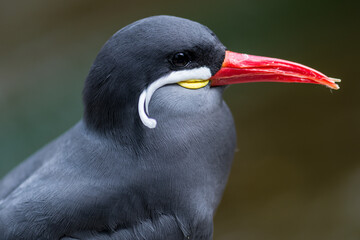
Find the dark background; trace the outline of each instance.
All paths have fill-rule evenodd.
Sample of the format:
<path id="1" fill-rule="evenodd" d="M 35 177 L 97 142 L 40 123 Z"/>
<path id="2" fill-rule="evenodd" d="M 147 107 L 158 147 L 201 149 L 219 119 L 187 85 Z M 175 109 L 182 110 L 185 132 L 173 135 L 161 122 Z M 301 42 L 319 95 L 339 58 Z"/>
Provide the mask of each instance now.
<path id="1" fill-rule="evenodd" d="M 340 91 L 333 91 L 321 86 L 302 84 L 253 83 L 233 86 L 226 91 L 225 98 L 234 115 L 238 136 L 238 149 L 227 188 L 215 219 L 215 239 L 234 239 L 319 240 L 360 239 L 360 121 L 359 76 L 360 32 L 359 4 L 355 1 L 299 1 L 279 0 L 265 1 L 253 0 L 231 1 L 104 1 L 86 0 L 68 1 L 0 1 L 0 177 L 42 146 L 69 128 L 82 117 L 81 92 L 84 80 L 95 56 L 106 40 L 118 29 L 138 19 L 152 15 L 165 14 L 176 15 L 198 21 L 210 27 L 228 48 L 234 51 L 286 59 L 302 63 L 343 80 Z"/>

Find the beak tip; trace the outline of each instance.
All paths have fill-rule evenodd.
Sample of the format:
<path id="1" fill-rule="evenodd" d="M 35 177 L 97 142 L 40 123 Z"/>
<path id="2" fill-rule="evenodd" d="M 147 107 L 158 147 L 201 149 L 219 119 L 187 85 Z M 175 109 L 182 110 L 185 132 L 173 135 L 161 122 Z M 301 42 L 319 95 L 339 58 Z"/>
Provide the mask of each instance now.
<path id="1" fill-rule="evenodd" d="M 338 84 L 335 83 L 340 83 L 341 81 L 341 79 L 336 78 L 328 77 L 328 81 L 329 80 L 331 84 L 330 83 L 329 87 L 335 90 L 339 90 L 340 88 Z"/>
<path id="2" fill-rule="evenodd" d="M 341 82 L 341 79 L 329 77 L 330 80 L 334 82 Z"/>

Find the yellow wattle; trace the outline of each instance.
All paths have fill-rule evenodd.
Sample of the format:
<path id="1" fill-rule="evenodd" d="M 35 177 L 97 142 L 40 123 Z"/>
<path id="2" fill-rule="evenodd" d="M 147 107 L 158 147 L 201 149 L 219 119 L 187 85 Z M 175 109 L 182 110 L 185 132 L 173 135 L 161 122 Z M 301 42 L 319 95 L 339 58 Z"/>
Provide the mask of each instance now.
<path id="1" fill-rule="evenodd" d="M 190 89 L 198 89 L 206 86 L 209 82 L 209 80 L 188 80 L 186 81 L 178 82 L 179 85 L 185 88 Z"/>

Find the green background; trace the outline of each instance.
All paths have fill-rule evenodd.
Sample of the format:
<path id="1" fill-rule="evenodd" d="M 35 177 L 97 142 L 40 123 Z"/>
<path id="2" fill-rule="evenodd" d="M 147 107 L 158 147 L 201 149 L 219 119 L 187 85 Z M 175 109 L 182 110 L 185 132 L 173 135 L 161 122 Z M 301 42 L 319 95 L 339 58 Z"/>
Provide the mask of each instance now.
<path id="1" fill-rule="evenodd" d="M 68 1 L 25 0 L 21 1 L 0 1 L 0 177 L 42 146 L 68 129 L 80 119 L 82 114 L 81 93 L 84 80 L 95 56 L 104 42 L 118 29 L 138 19 L 152 15 L 164 14 L 175 15 L 198 21 L 210 27 L 230 50 L 252 54 L 286 59 L 302 63 L 343 80 L 340 91 L 332 91 L 325 87 L 306 84 L 251 83 L 232 86 L 225 94 L 225 98 L 233 113 L 237 125 L 238 149 L 227 188 L 215 219 L 215 239 L 234 239 L 319 240 L 360 239 L 360 140 L 359 57 L 360 29 L 359 4 L 355 1 L 292 1 L 278 0 L 266 1 L 252 0 L 230 1 L 104 1 L 86 0 Z"/>

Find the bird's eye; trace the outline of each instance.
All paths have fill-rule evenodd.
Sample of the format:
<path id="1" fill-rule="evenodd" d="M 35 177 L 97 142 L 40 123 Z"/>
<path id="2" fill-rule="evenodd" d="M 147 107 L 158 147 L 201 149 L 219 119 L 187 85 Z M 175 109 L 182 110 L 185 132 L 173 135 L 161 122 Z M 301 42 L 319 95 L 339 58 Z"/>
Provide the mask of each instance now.
<path id="1" fill-rule="evenodd" d="M 189 58 L 188 54 L 181 52 L 176 53 L 173 57 L 172 56 L 171 62 L 174 66 L 179 67 L 183 67 L 187 66 L 190 61 L 190 56 Z"/>

